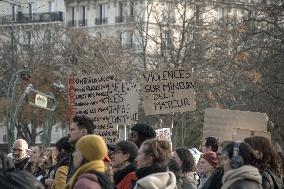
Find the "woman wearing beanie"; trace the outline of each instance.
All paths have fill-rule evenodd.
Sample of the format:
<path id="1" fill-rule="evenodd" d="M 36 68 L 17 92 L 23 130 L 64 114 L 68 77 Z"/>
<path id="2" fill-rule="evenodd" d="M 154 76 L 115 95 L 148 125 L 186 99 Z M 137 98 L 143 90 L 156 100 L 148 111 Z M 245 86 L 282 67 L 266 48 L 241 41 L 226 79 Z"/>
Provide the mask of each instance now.
<path id="1" fill-rule="evenodd" d="M 79 139 L 79 140 L 76 144 L 76 150 L 73 154 L 73 160 L 74 166 L 76 170 L 70 181 L 67 185 L 67 189 L 111 189 L 112 187 L 108 177 L 107 178 L 105 165 L 103 161 L 107 154 L 107 146 L 103 138 L 97 135 L 87 135 Z"/>
<path id="2" fill-rule="evenodd" d="M 222 181 L 223 185 L 221 189 L 262 189 L 261 182 L 262 182 L 262 178 L 257 168 L 254 166 L 256 162 L 256 156 L 252 148 L 247 144 L 238 142 L 234 142 L 229 144 L 223 149 L 222 156 L 222 163 L 224 170 L 224 175 Z"/>
<path id="3" fill-rule="evenodd" d="M 134 189 L 176 189 L 176 178 L 174 173 L 167 171 L 167 166 L 169 162 L 171 155 L 171 147 L 168 141 L 155 139 L 151 139 L 144 142 L 139 149 L 137 157 L 136 156 L 137 168 L 136 175 L 138 179 L 135 185 L 134 184 Z"/>
<path id="4" fill-rule="evenodd" d="M 211 175 L 217 166 L 218 162 L 218 159 L 216 153 L 212 151 L 207 151 L 209 152 L 204 153 L 201 157 L 199 164 L 199 170 L 200 176 L 198 185 L 198 189 L 202 189 L 207 188 L 208 183 L 210 183 L 212 182 L 208 179 L 211 179 Z"/>
<path id="5" fill-rule="evenodd" d="M 180 172 L 179 174 L 176 174 L 177 182 L 178 189 L 197 189 L 197 178 L 196 180 L 197 175 L 195 171 L 196 170 L 195 163 L 194 159 L 189 149 L 185 148 L 177 148 L 173 154 L 173 159 L 177 162 Z"/>
<path id="6" fill-rule="evenodd" d="M 137 178 L 135 172 L 136 170 L 135 159 L 138 153 L 138 149 L 136 145 L 132 142 L 128 141 L 120 141 L 115 145 L 115 149 L 112 156 L 112 165 L 114 173 L 113 175 L 113 179 L 117 189 L 130 189 L 132 188 L 132 184 Z"/>

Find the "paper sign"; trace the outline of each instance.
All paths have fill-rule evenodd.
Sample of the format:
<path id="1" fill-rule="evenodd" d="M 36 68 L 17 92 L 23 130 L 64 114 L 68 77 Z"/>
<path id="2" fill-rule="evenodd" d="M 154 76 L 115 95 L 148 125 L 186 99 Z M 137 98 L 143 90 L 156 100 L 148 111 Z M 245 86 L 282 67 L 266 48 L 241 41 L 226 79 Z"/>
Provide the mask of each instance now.
<path id="1" fill-rule="evenodd" d="M 143 99 L 145 114 L 147 115 L 162 114 L 166 114 L 175 112 L 179 112 L 194 111 L 196 108 L 194 89 L 193 73 L 191 68 L 178 68 L 174 69 L 161 71 L 154 71 L 144 72 L 142 78 L 142 87 Z"/>
<path id="2" fill-rule="evenodd" d="M 45 108 L 47 107 L 47 99 L 48 101 L 47 97 L 44 96 L 39 94 L 36 94 L 35 101 L 35 105 Z"/>
<path id="3" fill-rule="evenodd" d="M 109 108 L 108 106 L 109 114 L 109 118 L 108 123 L 111 125 L 128 125 L 137 123 L 138 119 L 138 113 L 139 91 L 139 84 L 135 81 L 132 81 L 128 82 L 117 82 L 111 85 L 111 87 L 109 93 Z"/>
<path id="4" fill-rule="evenodd" d="M 78 115 L 85 115 L 91 118 L 96 126 L 95 133 L 105 138 L 108 143 L 116 143 L 118 139 L 117 125 L 127 125 L 137 123 L 138 119 L 139 86 L 136 81 L 124 82 L 115 82 L 113 74 L 106 74 L 102 75 L 91 75 L 75 77 L 69 77 L 69 104 L 71 116 Z"/>
<path id="5" fill-rule="evenodd" d="M 203 133 L 203 139 L 209 136 L 215 136 L 220 138 L 224 141 L 231 141 L 233 140 L 232 136 L 233 128 L 248 129 L 258 131 L 267 131 L 267 126 L 268 118 L 266 114 L 264 113 L 244 111 L 235 110 L 221 109 L 213 108 L 209 108 L 205 110 L 204 122 Z"/>
<path id="6" fill-rule="evenodd" d="M 163 128 L 161 129 L 157 129 L 156 132 L 156 138 L 160 140 L 164 140 L 171 141 L 171 133 L 170 128 Z"/>
<path id="7" fill-rule="evenodd" d="M 106 142 L 115 143 L 118 137 L 116 127 L 108 124 L 109 114 L 108 105 L 109 107 L 109 99 L 108 95 L 111 85 L 115 83 L 114 76 L 107 73 L 102 75 L 91 75 L 77 76 L 69 77 L 68 82 L 69 103 L 70 111 L 70 116 L 79 115 L 84 115 L 92 119 L 96 127 L 94 131 L 96 135 L 97 134 L 105 138 Z"/>

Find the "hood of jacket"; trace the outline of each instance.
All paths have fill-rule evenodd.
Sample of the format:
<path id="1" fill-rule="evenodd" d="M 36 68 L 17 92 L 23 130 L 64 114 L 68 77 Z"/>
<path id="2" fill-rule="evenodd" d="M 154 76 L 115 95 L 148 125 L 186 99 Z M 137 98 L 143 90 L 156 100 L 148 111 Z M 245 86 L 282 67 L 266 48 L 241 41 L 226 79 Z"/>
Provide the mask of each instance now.
<path id="1" fill-rule="evenodd" d="M 138 180 L 134 189 L 176 189 L 176 178 L 173 172 L 160 172 L 158 173 L 154 173 L 147 176 L 143 178 Z"/>
<path id="2" fill-rule="evenodd" d="M 222 189 L 227 189 L 231 187 L 232 185 L 238 181 L 247 180 L 254 182 L 258 185 L 261 186 L 262 180 L 262 178 L 257 168 L 252 166 L 246 165 L 244 165 L 239 168 L 228 171 L 223 177 L 222 182 L 223 184 Z"/>

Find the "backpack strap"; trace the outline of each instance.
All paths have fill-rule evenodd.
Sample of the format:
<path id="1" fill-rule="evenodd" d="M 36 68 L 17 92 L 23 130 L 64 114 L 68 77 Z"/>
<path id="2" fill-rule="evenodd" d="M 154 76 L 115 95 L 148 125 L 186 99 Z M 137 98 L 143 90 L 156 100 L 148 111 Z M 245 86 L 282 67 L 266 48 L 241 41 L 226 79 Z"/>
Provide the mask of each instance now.
<path id="1" fill-rule="evenodd" d="M 272 180 L 274 188 L 275 189 L 284 189 L 284 185 L 283 182 L 280 177 L 279 177 L 270 170 L 265 170 L 265 172 L 267 172 L 270 176 Z"/>
<path id="2" fill-rule="evenodd" d="M 102 189 L 113 189 L 113 185 L 112 185 L 108 176 L 104 173 L 100 173 L 94 170 L 90 170 L 92 171 L 88 171 L 88 173 L 95 174 L 97 177 Z"/>

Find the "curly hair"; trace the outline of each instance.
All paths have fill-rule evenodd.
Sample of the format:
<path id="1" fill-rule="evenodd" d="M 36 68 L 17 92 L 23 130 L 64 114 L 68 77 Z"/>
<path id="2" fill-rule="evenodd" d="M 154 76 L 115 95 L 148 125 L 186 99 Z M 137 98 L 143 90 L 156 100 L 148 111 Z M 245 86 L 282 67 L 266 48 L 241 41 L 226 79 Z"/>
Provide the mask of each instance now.
<path id="1" fill-rule="evenodd" d="M 190 149 L 184 148 L 179 148 L 175 150 L 182 163 L 181 168 L 183 173 L 184 172 L 190 172 L 195 171 L 196 167 L 195 166 L 195 162 L 193 157 L 190 151 L 188 150 Z"/>
<path id="2" fill-rule="evenodd" d="M 210 136 L 206 138 L 205 137 L 205 141 L 204 145 L 207 147 L 211 147 L 212 151 L 216 153 L 217 152 L 220 145 L 220 139 L 214 136 Z"/>
<path id="3" fill-rule="evenodd" d="M 159 140 L 155 138 L 147 140 L 142 144 L 143 146 L 143 150 L 145 154 L 151 156 L 153 159 L 153 164 L 163 168 L 167 166 L 171 157 L 172 152 L 171 150 L 171 146 L 169 142 L 165 140 Z"/>
<path id="4" fill-rule="evenodd" d="M 56 163 L 56 159 L 57 155 L 56 150 L 54 147 L 49 147 L 51 148 L 45 148 L 41 153 L 36 164 L 35 168 L 35 172 L 36 172 L 40 169 L 39 165 L 40 165 L 41 160 L 46 152 L 48 152 L 48 157 L 46 158 L 48 158 L 50 162 L 50 166 L 48 168 L 51 166 L 55 165 Z"/>
<path id="5" fill-rule="evenodd" d="M 258 158 L 258 162 L 256 166 L 260 171 L 267 169 L 271 170 L 277 173 L 279 173 L 279 168 L 278 155 L 275 148 L 274 147 L 271 142 L 267 138 L 260 136 L 254 136 L 246 138 L 245 139 L 244 141 L 250 145 L 253 149 L 261 153 L 260 157 L 256 157 Z"/>

